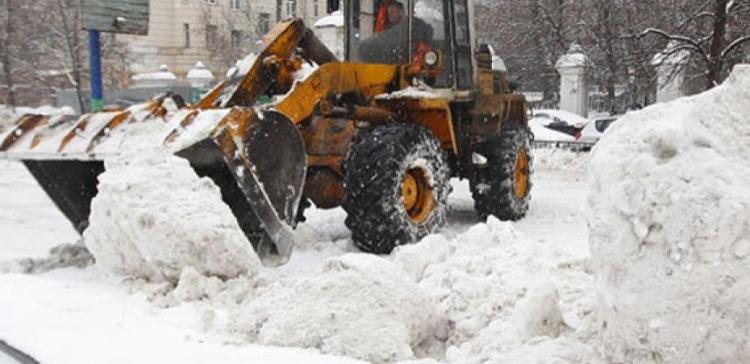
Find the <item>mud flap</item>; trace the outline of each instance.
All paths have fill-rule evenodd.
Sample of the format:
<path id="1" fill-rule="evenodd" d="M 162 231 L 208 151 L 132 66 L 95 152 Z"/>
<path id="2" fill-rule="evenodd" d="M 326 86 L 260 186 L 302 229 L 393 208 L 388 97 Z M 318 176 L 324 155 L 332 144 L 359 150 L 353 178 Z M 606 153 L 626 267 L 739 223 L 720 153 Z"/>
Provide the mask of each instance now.
<path id="1" fill-rule="evenodd" d="M 249 130 L 241 140 L 235 139 L 227 129 L 221 130 L 210 139 L 204 140 L 176 154 L 187 159 L 199 176 L 208 176 L 220 187 L 223 199 L 230 207 L 243 231 L 264 263 L 268 265 L 279 265 L 289 260 L 294 244 L 294 236 L 291 230 L 296 223 L 296 214 L 302 194 L 306 171 L 304 142 L 296 127 L 282 114 L 271 111 L 265 113 L 250 125 Z"/>

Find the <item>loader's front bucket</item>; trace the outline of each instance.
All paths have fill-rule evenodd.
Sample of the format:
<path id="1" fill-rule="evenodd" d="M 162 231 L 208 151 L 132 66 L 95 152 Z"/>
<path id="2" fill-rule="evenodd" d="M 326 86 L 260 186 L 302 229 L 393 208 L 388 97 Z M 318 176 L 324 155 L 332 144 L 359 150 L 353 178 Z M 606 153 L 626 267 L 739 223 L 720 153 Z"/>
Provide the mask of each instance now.
<path id="1" fill-rule="evenodd" d="M 104 161 L 128 151 L 146 149 L 168 150 L 188 160 L 198 174 L 212 179 L 220 188 L 223 200 L 230 207 L 243 231 L 265 264 L 280 264 L 289 259 L 293 245 L 293 237 L 289 229 L 294 226 L 305 177 L 305 146 L 299 131 L 284 115 L 271 111 L 258 113 L 252 108 L 241 107 L 201 110 L 185 108 L 168 111 L 162 106 L 163 100 L 155 100 L 148 104 L 133 106 L 127 109 L 72 117 L 25 116 L 0 137 L 0 159 L 10 159 L 22 161 L 49 196 L 80 233 L 87 227 L 91 201 L 97 192 L 97 178 L 105 169 Z"/>
<path id="2" fill-rule="evenodd" d="M 297 128 L 282 114 L 270 111 L 250 123 L 248 129 L 238 141 L 230 128 L 217 131 L 211 139 L 206 139 L 176 154 L 188 160 L 199 176 L 208 176 L 220 187 L 223 199 L 231 208 L 245 234 L 263 261 L 268 264 L 281 264 L 287 260 L 293 248 L 293 236 L 290 230 L 296 223 L 296 215 L 302 194 L 306 171 L 304 142 Z"/>

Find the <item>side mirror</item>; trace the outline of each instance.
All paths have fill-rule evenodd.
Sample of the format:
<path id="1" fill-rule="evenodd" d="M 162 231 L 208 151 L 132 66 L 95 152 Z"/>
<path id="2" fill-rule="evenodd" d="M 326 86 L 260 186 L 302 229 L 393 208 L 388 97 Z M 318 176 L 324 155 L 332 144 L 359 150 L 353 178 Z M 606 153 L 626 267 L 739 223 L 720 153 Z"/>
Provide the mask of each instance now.
<path id="1" fill-rule="evenodd" d="M 340 0 L 327 0 L 327 12 L 330 13 L 337 11 L 340 9 Z"/>

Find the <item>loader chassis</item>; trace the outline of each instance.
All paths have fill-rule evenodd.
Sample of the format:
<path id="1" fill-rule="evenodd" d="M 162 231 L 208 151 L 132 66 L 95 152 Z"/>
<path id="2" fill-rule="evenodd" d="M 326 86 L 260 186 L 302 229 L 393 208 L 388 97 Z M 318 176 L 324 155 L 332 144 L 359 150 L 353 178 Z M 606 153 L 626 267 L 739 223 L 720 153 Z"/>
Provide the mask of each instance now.
<path id="1" fill-rule="evenodd" d="M 322 209 L 343 206 L 348 215 L 346 222 L 356 243 L 367 252 L 388 253 L 398 244 L 410 243 L 444 224 L 450 177 L 469 178 L 479 216 L 521 219 L 528 207 L 531 159 L 524 97 L 509 90 L 506 73 L 491 69 L 491 53 L 485 48 L 474 49 L 471 4 L 465 0 L 403 0 L 409 33 L 398 40 L 403 46 L 398 60 L 385 64 L 367 63 L 358 47 L 380 36 L 371 30 L 378 7 L 389 6 L 396 0 L 345 0 L 347 59 L 339 62 L 298 18 L 280 22 L 265 36 L 254 57 L 248 57 L 238 70 L 194 105 L 186 105 L 178 98 L 167 94 L 137 107 L 85 115 L 79 119 L 25 115 L 0 141 L 0 157 L 22 160 L 67 217 L 82 231 L 87 224 L 88 206 L 95 193 L 96 176 L 103 171 L 103 155 L 98 153 L 115 128 L 136 128 L 149 122 L 175 126 L 162 141 L 162 146 L 187 159 L 199 175 L 211 177 L 221 189 L 223 200 L 230 206 L 239 223 L 261 257 L 281 256 L 282 263 L 290 254 L 293 240 L 286 226 L 295 226 L 309 200 Z M 189 140 L 195 128 L 206 128 L 204 120 L 218 119 L 202 140 Z M 318 64 L 318 68 L 304 78 L 297 76 L 303 62 Z M 270 104 L 257 104 L 262 95 L 275 101 Z M 167 105 L 178 105 L 176 112 Z"/>

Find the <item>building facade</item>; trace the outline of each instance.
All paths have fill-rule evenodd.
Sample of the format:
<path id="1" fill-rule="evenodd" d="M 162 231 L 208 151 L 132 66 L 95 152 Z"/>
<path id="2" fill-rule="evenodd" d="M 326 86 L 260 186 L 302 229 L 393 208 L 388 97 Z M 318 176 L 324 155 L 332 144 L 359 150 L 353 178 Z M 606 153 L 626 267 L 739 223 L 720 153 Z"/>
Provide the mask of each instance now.
<path id="1" fill-rule="evenodd" d="M 131 72 L 136 73 L 154 72 L 164 64 L 177 76 L 183 76 L 199 62 L 204 64 L 219 77 L 239 59 L 252 50 L 254 45 L 277 21 L 293 16 L 301 17 L 309 26 L 326 14 L 325 0 L 151 0 L 149 34 L 145 36 L 117 35 L 116 39 L 126 45 L 131 59 Z"/>

